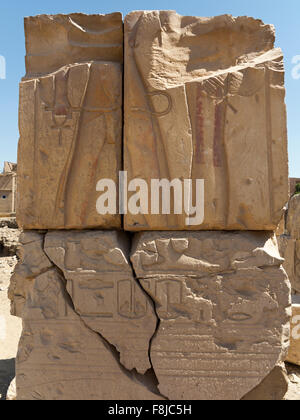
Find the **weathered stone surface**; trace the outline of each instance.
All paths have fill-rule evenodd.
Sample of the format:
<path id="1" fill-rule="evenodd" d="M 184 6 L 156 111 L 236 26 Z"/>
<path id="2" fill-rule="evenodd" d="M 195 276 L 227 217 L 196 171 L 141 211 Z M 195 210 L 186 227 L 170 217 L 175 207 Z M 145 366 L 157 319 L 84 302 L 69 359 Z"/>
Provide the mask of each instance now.
<path id="1" fill-rule="evenodd" d="M 275 230 L 282 215 L 282 210 L 288 199 L 288 179 L 286 121 L 283 59 L 280 49 L 274 49 L 274 28 L 259 21 L 245 17 L 234 18 L 228 15 L 211 18 L 183 17 L 172 11 L 141 11 L 130 13 L 125 19 L 125 124 L 124 147 L 125 168 L 128 172 L 128 181 L 138 177 L 150 183 L 150 179 L 205 179 L 205 215 L 203 224 L 187 226 L 183 215 L 125 215 L 125 229 L 130 230 L 179 230 L 183 229 L 258 230 Z"/>
<path id="2" fill-rule="evenodd" d="M 16 400 L 17 397 L 16 392 L 16 379 L 14 378 L 10 384 L 10 385 L 7 392 L 6 399 L 8 401 L 12 401 Z"/>
<path id="3" fill-rule="evenodd" d="M 275 367 L 267 377 L 253 390 L 244 397 L 243 396 L 242 400 L 263 401 L 278 401 L 283 400 L 288 391 L 289 385 L 289 380 L 286 369 L 284 363 L 280 365 Z"/>
<path id="4" fill-rule="evenodd" d="M 16 253 L 18 245 L 20 233 L 21 232 L 17 229 L 12 229 L 7 226 L 3 226 L 5 227 L 0 227 L 0 257 L 10 256 L 14 256 Z"/>
<path id="5" fill-rule="evenodd" d="M 124 370 L 100 336 L 88 329 L 70 305 L 64 289 L 64 278 L 53 268 L 35 278 L 23 312 L 23 330 L 17 358 L 17 400 L 93 400 L 162 399 Z"/>
<path id="6" fill-rule="evenodd" d="M 33 232 L 23 232 L 20 237 L 20 245 L 19 252 L 20 261 L 17 265 L 12 276 L 8 293 L 8 296 L 11 301 L 11 314 L 21 318 L 28 293 L 33 283 L 33 279 L 37 276 L 45 272 L 52 267 L 52 264 L 43 251 L 43 246 L 44 236 L 41 234 Z"/>
<path id="7" fill-rule="evenodd" d="M 281 266 L 283 261 L 279 254 L 276 240 L 272 233 L 180 232 L 149 232 L 136 235 L 131 257 L 136 274 L 145 290 L 151 295 L 156 304 L 156 310 L 161 322 L 158 330 L 153 340 L 150 353 L 153 366 L 157 376 L 161 393 L 167 397 L 174 399 L 240 399 L 260 383 L 285 356 L 289 340 L 290 288 L 286 274 Z"/>
<path id="8" fill-rule="evenodd" d="M 289 352 L 286 361 L 300 366 L 300 304 L 293 304 L 292 307 L 291 331 L 291 332 Z"/>
<path id="9" fill-rule="evenodd" d="M 300 195 L 294 195 L 289 202 L 287 221 L 287 229 L 292 238 L 299 240 L 300 240 Z"/>
<path id="10" fill-rule="evenodd" d="M 18 156 L 18 197 L 17 218 L 19 225 L 25 229 L 61 229 L 97 227 L 102 228 L 120 228 L 122 219 L 117 215 L 98 215 L 96 208 L 97 195 L 96 188 L 99 179 L 110 178 L 118 184 L 118 173 L 121 169 L 122 155 L 122 97 L 123 31 L 122 18 L 120 14 L 90 16 L 75 14 L 67 16 L 39 16 L 25 20 L 25 25 L 27 52 L 27 74 L 20 86 L 20 136 Z"/>
<path id="11" fill-rule="evenodd" d="M 287 273 L 292 287 L 292 291 L 300 293 L 300 240 L 297 240 L 288 235 L 282 235 L 278 238 L 278 242 L 280 254 L 284 259 L 283 267 Z"/>
<path id="12" fill-rule="evenodd" d="M 128 262 L 129 256 L 129 243 L 123 234 L 115 232 L 100 232 L 96 231 L 78 232 L 51 232 L 46 235 L 45 244 L 45 252 L 54 264 L 62 270 L 67 281 L 67 290 L 72 299 L 76 311 L 84 322 L 94 331 L 99 333 L 120 352 L 121 363 L 129 370 L 136 368 L 139 373 L 145 373 L 151 366 L 148 354 L 150 341 L 156 330 L 157 319 L 151 301 L 134 278 L 132 269 Z"/>
<path id="13" fill-rule="evenodd" d="M 52 72 L 65 65 L 72 63 L 95 61 L 100 59 L 106 61 L 121 62 L 123 59 L 123 26 L 121 13 L 115 13 L 104 15 L 87 15 L 79 13 L 74 13 L 69 15 L 42 15 L 25 18 L 26 49 L 27 53 L 26 58 L 26 71 L 29 76 L 33 76 Z"/>
<path id="14" fill-rule="evenodd" d="M 14 217 L 7 217 L 3 218 L 0 218 L 0 228 L 7 227 L 11 229 L 18 229 L 18 224 L 17 226 L 16 218 Z"/>

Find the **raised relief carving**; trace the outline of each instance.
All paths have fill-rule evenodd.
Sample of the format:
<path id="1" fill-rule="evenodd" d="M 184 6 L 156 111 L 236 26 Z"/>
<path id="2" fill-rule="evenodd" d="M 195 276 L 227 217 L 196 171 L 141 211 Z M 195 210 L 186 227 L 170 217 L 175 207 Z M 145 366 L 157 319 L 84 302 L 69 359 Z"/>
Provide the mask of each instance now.
<path id="1" fill-rule="evenodd" d="M 283 337 L 287 340 L 290 305 L 290 289 L 287 277 L 281 266 L 282 262 L 272 233 L 192 232 L 155 233 L 150 232 L 137 235 L 131 257 L 136 273 L 145 291 L 153 298 L 160 321 L 159 328 L 152 342 L 150 353 L 153 366 L 158 378 L 160 391 L 169 398 L 182 399 L 240 399 L 257 385 L 271 371 L 287 349 L 287 344 L 282 347 Z M 147 257 L 151 251 L 157 254 L 157 259 Z"/>
<path id="2" fill-rule="evenodd" d="M 76 311 L 91 329 L 98 332 L 118 349 L 123 365 L 130 370 L 136 368 L 140 373 L 145 373 L 151 366 L 148 355 L 149 343 L 155 332 L 157 320 L 150 300 L 135 279 L 128 261 L 128 246 L 126 237 L 121 233 L 114 232 L 94 231 L 72 232 L 54 232 L 46 234 L 45 245 L 45 251 L 49 258 L 62 270 L 67 281 L 67 289 L 75 306 Z"/>

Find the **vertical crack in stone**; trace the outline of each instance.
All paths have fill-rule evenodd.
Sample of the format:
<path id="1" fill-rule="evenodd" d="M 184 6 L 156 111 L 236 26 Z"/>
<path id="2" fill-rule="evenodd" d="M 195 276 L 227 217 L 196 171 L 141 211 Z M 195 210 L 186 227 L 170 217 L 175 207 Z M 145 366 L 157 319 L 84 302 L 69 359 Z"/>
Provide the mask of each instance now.
<path id="1" fill-rule="evenodd" d="M 132 270 L 133 277 L 136 282 L 139 286 L 143 293 L 145 293 L 149 299 L 153 308 L 157 321 L 156 328 L 154 333 L 150 340 L 149 345 L 149 349 L 148 353 L 149 359 L 151 365 L 151 369 L 150 370 L 155 379 L 156 386 L 156 390 L 158 394 L 167 400 L 169 400 L 169 398 L 161 394 L 160 390 L 159 389 L 159 381 L 155 372 L 154 366 L 152 361 L 151 352 L 153 341 L 155 338 L 159 330 L 161 321 L 157 312 L 156 306 L 155 302 L 153 298 L 143 287 L 140 281 L 137 276 L 132 262 L 129 256 L 128 261 L 128 262 Z"/>
<path id="2" fill-rule="evenodd" d="M 87 325 L 87 323 L 83 320 L 81 315 L 77 312 L 74 304 L 72 298 L 67 289 L 67 281 L 62 270 L 50 259 L 54 267 L 60 275 L 64 285 L 63 292 L 66 300 L 69 304 L 73 311 L 78 315 L 81 322 L 89 331 L 98 336 L 98 338 L 102 341 L 106 348 L 110 351 L 117 363 L 122 372 L 130 379 L 134 382 L 138 383 L 142 385 L 154 394 L 159 396 L 163 398 L 167 398 L 160 394 L 158 388 L 158 381 L 154 371 L 153 367 L 144 374 L 137 373 L 137 369 L 129 370 L 121 363 L 120 358 L 120 353 L 115 346 L 108 341 L 101 333 L 95 331 Z M 149 359 L 151 364 L 152 367 L 151 359 Z M 149 347 L 149 353 L 150 351 L 150 345 Z"/>

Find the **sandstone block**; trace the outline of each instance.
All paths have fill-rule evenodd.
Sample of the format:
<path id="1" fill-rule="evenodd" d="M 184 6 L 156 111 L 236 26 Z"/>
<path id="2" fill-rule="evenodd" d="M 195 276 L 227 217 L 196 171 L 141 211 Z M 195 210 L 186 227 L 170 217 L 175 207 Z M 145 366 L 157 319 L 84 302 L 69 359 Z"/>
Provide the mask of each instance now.
<path id="1" fill-rule="evenodd" d="M 128 400 L 163 399 L 156 387 L 155 376 L 150 370 L 144 375 L 138 374 L 134 368 L 144 373 L 150 366 L 148 353 L 149 343 L 155 331 L 156 319 L 150 300 L 134 280 L 126 258 L 126 246 L 117 233 L 67 233 L 64 241 L 60 232 L 52 232 L 46 239 L 46 251 L 55 263 L 50 262 L 43 250 L 44 234 L 25 233 L 22 239 L 22 251 L 23 255 L 11 285 L 10 297 L 14 314 L 22 317 L 23 327 L 16 364 L 17 400 Z M 117 348 L 121 354 L 119 359 Z"/>
<path id="2" fill-rule="evenodd" d="M 288 276 L 291 283 L 292 289 L 295 293 L 296 292 L 300 293 L 300 240 L 297 240 L 288 235 L 283 235 L 278 238 L 278 242 L 281 255 L 284 259 L 283 267 L 287 273 Z"/>
<path id="3" fill-rule="evenodd" d="M 157 314 L 161 321 L 150 350 L 151 360 L 158 379 L 160 392 L 166 397 L 174 399 L 240 399 L 259 384 L 285 356 L 289 340 L 290 288 L 287 276 L 281 265 L 283 260 L 279 255 L 276 239 L 271 233 L 263 232 L 255 233 L 197 232 L 149 232 L 136 235 L 131 258 L 136 274 L 144 288 L 154 300 Z"/>
<path id="4" fill-rule="evenodd" d="M 96 188 L 99 179 L 110 178 L 118 184 L 118 173 L 121 169 L 122 131 L 122 94 L 123 32 L 122 17 L 119 13 L 110 15 L 88 15 L 75 14 L 71 15 L 41 16 L 25 19 L 25 27 L 27 54 L 26 59 L 27 74 L 20 86 L 20 137 L 18 155 L 18 194 L 17 219 L 20 226 L 27 229 L 111 228 L 119 228 L 121 224 L 120 215 L 98 215 L 96 208 L 97 195 Z"/>
<path id="5" fill-rule="evenodd" d="M 290 345 L 288 355 L 286 361 L 293 364 L 298 365 L 300 366 L 300 304 L 293 304 L 292 307 L 291 330 Z"/>
<path id="6" fill-rule="evenodd" d="M 151 366 L 148 354 L 149 343 L 156 330 L 157 319 L 154 312 L 152 303 L 135 279 L 131 267 L 128 262 L 129 256 L 129 244 L 124 235 L 114 232 L 72 232 L 68 233 L 64 232 L 54 232 L 46 234 L 45 247 L 45 252 L 53 263 L 63 271 L 67 284 L 67 290 L 74 304 L 76 312 L 80 314 L 82 320 L 94 331 L 99 333 L 120 352 L 121 362 L 129 371 L 136 368 L 139 373 L 145 373 Z"/>
<path id="7" fill-rule="evenodd" d="M 17 400 L 100 400 L 161 399 L 142 384 L 127 376 L 107 345 L 100 336 L 85 327 L 79 316 L 72 309 L 64 292 L 63 280 L 60 275 L 54 268 L 34 279 L 33 286 L 30 297 L 26 302 L 23 318 L 23 330 L 17 358 L 16 380 Z"/>
<path id="8" fill-rule="evenodd" d="M 159 215 L 149 214 L 125 215 L 125 226 L 126 230 L 275 230 L 281 218 L 284 206 L 288 200 L 288 172 L 286 122 L 283 58 L 280 49 L 274 49 L 274 28 L 259 21 L 245 17 L 234 18 L 228 15 L 211 18 L 183 17 L 172 11 L 141 11 L 130 13 L 125 19 L 125 117 L 124 151 L 125 169 L 128 173 L 128 182 L 138 177 L 151 185 L 151 179 L 180 179 L 204 179 L 205 202 L 204 221 L 189 227 L 181 214 Z M 193 193 L 194 201 L 196 196 L 196 187 L 194 182 Z"/>

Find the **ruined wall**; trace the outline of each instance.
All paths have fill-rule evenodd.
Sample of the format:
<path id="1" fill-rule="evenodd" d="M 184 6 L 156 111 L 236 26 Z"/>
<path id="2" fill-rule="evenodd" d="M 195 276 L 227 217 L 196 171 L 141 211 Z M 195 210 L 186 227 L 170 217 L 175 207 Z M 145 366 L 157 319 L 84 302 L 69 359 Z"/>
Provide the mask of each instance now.
<path id="1" fill-rule="evenodd" d="M 240 399 L 260 384 L 285 357 L 289 345 L 290 286 L 274 233 L 288 198 L 288 177 L 284 76 L 281 50 L 274 48 L 274 28 L 252 18 L 224 16 L 213 18 L 183 17 L 173 12 L 132 12 L 125 18 L 124 29 L 121 14 L 90 16 L 79 14 L 25 18 L 27 72 L 20 86 L 20 128 L 17 220 L 22 229 L 20 261 L 13 275 L 9 292 L 13 314 L 23 319 L 23 331 L 17 358 L 17 396 L 21 399 Z M 136 202 L 136 213 L 99 215 L 96 205 L 99 195 L 98 180 L 108 178 L 116 183 L 116 200 L 127 195 L 119 181 L 120 170 L 127 173 L 128 182 L 138 179 L 150 184 L 153 179 L 204 180 L 204 221 L 193 226 L 187 225 L 185 213 L 142 212 L 144 203 L 129 190 L 127 198 Z M 197 193 L 194 182 L 192 192 Z"/>

